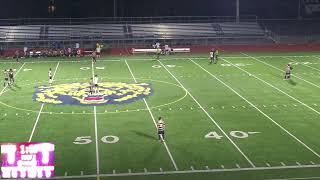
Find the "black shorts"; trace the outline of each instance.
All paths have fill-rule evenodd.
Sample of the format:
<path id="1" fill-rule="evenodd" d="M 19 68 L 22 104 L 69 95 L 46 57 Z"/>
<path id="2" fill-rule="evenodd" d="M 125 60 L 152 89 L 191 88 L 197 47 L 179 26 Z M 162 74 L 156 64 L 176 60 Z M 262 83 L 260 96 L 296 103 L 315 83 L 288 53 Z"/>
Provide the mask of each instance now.
<path id="1" fill-rule="evenodd" d="M 158 131 L 159 140 L 161 140 L 161 135 L 164 140 L 165 136 L 165 132 L 163 131 Z"/>
<path id="2" fill-rule="evenodd" d="M 8 81 L 8 78 L 4 78 L 5 81 Z"/>
<path id="3" fill-rule="evenodd" d="M 215 57 L 210 57 L 210 60 L 213 60 L 214 58 Z"/>
<path id="4" fill-rule="evenodd" d="M 13 79 L 14 76 L 13 75 L 9 75 L 9 78 L 12 79 Z"/>
<path id="5" fill-rule="evenodd" d="M 52 80 L 52 76 L 49 76 L 49 79 Z"/>
<path id="6" fill-rule="evenodd" d="M 98 87 L 98 84 L 96 84 L 93 86 Z"/>

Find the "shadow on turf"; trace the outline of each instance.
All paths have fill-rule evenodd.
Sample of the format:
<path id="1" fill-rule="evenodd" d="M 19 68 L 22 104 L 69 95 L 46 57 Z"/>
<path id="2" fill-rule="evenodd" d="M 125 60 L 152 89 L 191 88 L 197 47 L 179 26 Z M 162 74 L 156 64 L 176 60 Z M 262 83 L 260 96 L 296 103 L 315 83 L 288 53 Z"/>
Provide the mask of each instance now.
<path id="1" fill-rule="evenodd" d="M 137 135 L 150 139 L 155 140 L 159 140 L 154 136 L 152 136 L 148 134 L 145 134 L 145 133 L 133 130 L 132 132 L 136 134 Z"/>
<path id="2" fill-rule="evenodd" d="M 16 84 L 13 84 L 14 87 L 18 89 L 21 89 L 21 87 Z"/>
<path id="3" fill-rule="evenodd" d="M 296 86 L 294 85 L 298 84 L 291 79 L 287 82 L 290 84 Z"/>

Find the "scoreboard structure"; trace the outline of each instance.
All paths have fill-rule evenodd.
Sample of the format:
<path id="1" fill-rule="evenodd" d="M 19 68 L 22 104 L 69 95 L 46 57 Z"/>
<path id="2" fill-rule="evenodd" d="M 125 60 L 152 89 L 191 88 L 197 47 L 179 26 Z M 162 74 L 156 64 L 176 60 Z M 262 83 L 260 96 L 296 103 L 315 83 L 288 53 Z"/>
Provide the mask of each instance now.
<path id="1" fill-rule="evenodd" d="M 33 142 L 21 142 L 17 143 L 0 143 L 1 155 L 1 174 L 0 178 L 49 178 L 54 177 L 55 173 L 54 172 L 54 153 L 55 147 L 53 143 Z"/>

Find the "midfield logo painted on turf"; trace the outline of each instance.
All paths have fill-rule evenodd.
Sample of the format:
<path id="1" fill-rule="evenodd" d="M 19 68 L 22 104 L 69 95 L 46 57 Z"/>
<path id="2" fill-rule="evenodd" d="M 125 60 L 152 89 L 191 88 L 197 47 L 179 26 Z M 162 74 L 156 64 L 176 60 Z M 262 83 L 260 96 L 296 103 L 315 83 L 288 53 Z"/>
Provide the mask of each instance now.
<path id="1" fill-rule="evenodd" d="M 49 86 L 42 86 L 36 87 L 36 90 L 34 94 L 33 99 L 38 102 L 43 103 L 61 105 L 69 105 L 92 106 L 98 106 L 110 104 L 121 104 L 130 103 L 146 97 L 152 94 L 153 90 L 150 84 L 144 83 L 135 83 L 131 84 L 118 82 L 108 82 L 104 83 L 99 83 L 99 93 L 92 95 L 90 95 L 89 91 L 90 87 L 88 83 L 80 83 L 64 84 Z"/>

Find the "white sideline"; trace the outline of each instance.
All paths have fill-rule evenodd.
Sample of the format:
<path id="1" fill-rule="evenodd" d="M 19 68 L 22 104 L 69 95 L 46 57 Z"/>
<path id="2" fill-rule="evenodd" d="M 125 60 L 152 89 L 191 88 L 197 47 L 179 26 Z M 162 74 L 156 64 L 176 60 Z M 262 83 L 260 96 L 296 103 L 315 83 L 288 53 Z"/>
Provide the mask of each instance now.
<path id="1" fill-rule="evenodd" d="M 228 88 L 233 92 L 238 95 L 238 96 L 249 104 L 263 115 L 271 121 L 281 129 L 303 146 L 310 151 L 315 155 L 320 158 L 320 155 L 315 151 L 307 145 L 302 141 L 295 136 L 290 132 L 275 121 L 269 116 L 266 114 L 255 105 L 244 97 L 231 87 L 227 84 L 208 71 L 200 65 L 192 60 L 190 59 L 191 61 L 203 70 L 209 74 L 218 81 Z"/>
<path id="2" fill-rule="evenodd" d="M 167 68 L 162 62 L 158 60 L 162 67 L 166 69 L 166 70 L 179 84 L 189 95 L 203 111 L 210 119 L 216 126 L 233 145 L 240 153 L 249 163 L 252 167 L 257 167 L 254 164 L 247 156 L 235 143 L 229 136 L 219 125 L 210 115 L 203 107 L 194 97 L 184 86 Z"/>
<path id="3" fill-rule="evenodd" d="M 175 169 L 177 171 L 179 170 L 177 165 L 176 164 L 176 163 L 166 143 L 167 142 L 163 142 L 164 145 L 168 154 Z M 144 97 L 143 100 L 147 108 L 152 119 L 155 126 L 155 128 L 157 128 L 157 124 L 149 106 L 146 100 L 145 99 Z M 125 59 L 125 62 L 129 71 L 135 82 L 136 84 L 137 82 L 137 81 L 129 65 Z"/>
<path id="4" fill-rule="evenodd" d="M 33 61 L 23 62 L 26 63 L 32 63 L 30 64 L 37 63 L 46 63 L 50 62 L 52 63 L 56 62 L 67 63 L 75 63 L 88 62 L 92 60 L 86 59 L 87 60 L 80 59 L 78 60 L 74 60 L 68 61 L 70 60 L 59 61 L 55 60 L 49 61 Z M 191 56 L 187 57 L 178 57 L 174 58 L 162 59 L 162 61 L 179 60 L 185 60 L 189 58 L 196 59 L 207 59 L 207 57 L 194 57 Z M 319 57 L 315 56 L 294 56 L 296 55 L 286 56 L 276 55 L 272 56 L 256 56 L 254 57 L 263 58 L 272 58 L 277 57 L 281 58 L 286 57 L 315 57 L 319 59 L 320 59 Z M 221 57 L 229 59 L 238 59 L 249 58 L 251 57 L 235 56 L 221 56 Z M 134 59 L 130 59 L 130 61 L 150 61 L 155 59 L 149 58 L 132 58 Z M 111 61 L 119 62 L 123 60 L 121 59 L 111 59 L 107 60 L 107 59 L 102 58 L 98 60 L 101 61 L 107 61 L 113 62 Z M 16 62 L 12 62 L 0 61 L 0 65 L 1 63 L 6 64 L 12 64 Z"/>
<path id="5" fill-rule="evenodd" d="M 313 67 L 306 64 L 301 64 L 304 66 L 308 67 L 317 71 L 320 71 L 320 69 L 316 68 Z M 296 61 L 290 58 L 284 57 L 282 58 L 295 62 L 299 62 L 297 61 Z"/>
<path id="6" fill-rule="evenodd" d="M 232 63 L 228 61 L 223 58 L 220 58 L 224 61 L 239 69 L 249 75 L 255 78 L 264 83 L 280 92 L 294 100 L 299 103 L 308 108 L 316 113 L 320 115 L 320 112 L 309 106 L 301 101 L 290 95 L 280 89 L 269 83 L 258 77 L 251 73 L 250 73 L 247 71 L 238 66 L 237 66 Z"/>
<path id="7" fill-rule="evenodd" d="M 285 72 L 285 71 L 270 64 L 260 60 L 259 59 L 252 56 L 248 55 L 244 53 L 241 53 L 244 55 L 251 58 L 252 59 L 256 61 L 260 62 L 264 64 L 280 71 Z M 320 86 L 315 84 L 300 77 L 296 75 L 293 74 L 291 75 L 305 82 L 314 86 L 318 88 L 320 88 Z"/>
<path id="8" fill-rule="evenodd" d="M 23 64 L 19 69 L 14 75 L 15 78 L 18 73 L 19 73 L 26 63 L 23 63 Z M 1 91 L 0 94 L 1 97 L 2 95 L 8 86 L 7 84 Z"/>
<path id="9" fill-rule="evenodd" d="M 96 162 L 97 172 L 97 176 L 99 179 L 100 169 L 99 154 L 98 136 L 97 123 L 97 117 L 96 106 L 94 106 L 94 120 L 95 136 L 95 140 L 96 156 Z M 91 67 L 92 71 L 92 77 L 93 79 L 91 80 L 94 80 L 94 64 L 92 60 L 92 69 Z"/>
<path id="10" fill-rule="evenodd" d="M 36 128 L 42 112 L 43 108 L 45 104 L 46 103 L 42 103 L 40 109 L 38 113 L 38 116 L 37 117 L 31 133 L 29 138 L 28 142 L 31 142 L 32 138 Z M 56 74 L 57 70 L 59 66 L 59 62 L 58 62 L 54 72 L 53 74 L 52 81 L 53 81 Z"/>
<path id="11" fill-rule="evenodd" d="M 188 174 L 207 173 L 211 173 L 228 172 L 232 172 L 253 171 L 257 171 L 272 170 L 293 169 L 297 169 L 316 168 L 320 168 L 320 165 L 304 165 L 300 166 L 283 166 L 265 167 L 245 168 L 241 168 L 221 169 L 212 169 L 196 170 L 176 171 L 171 171 L 155 172 L 151 172 L 125 173 L 121 173 L 115 174 L 117 173 L 107 174 L 100 174 L 99 177 L 120 177 L 141 176 L 162 175 L 184 174 Z M 98 176 L 96 175 L 85 175 L 81 176 L 57 176 L 50 179 L 64 179 L 83 178 L 93 178 Z"/>

